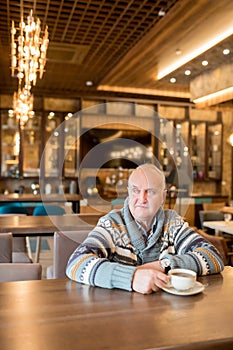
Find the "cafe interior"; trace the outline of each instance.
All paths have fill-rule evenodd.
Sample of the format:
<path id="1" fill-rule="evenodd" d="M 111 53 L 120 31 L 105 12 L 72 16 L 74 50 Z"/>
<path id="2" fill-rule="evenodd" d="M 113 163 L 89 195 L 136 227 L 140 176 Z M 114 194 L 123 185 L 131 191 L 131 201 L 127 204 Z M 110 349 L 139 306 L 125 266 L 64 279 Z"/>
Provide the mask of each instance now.
<path id="1" fill-rule="evenodd" d="M 8 0 L 0 3 L 0 249 L 0 294 L 12 301 L 12 313 L 25 311 L 24 325 L 31 330 L 31 336 L 24 330 L 23 349 L 43 348 L 43 334 L 49 349 L 62 349 L 68 343 L 60 333 L 53 341 L 53 330 L 71 326 L 73 318 L 78 332 L 71 332 L 70 343 L 73 347 L 78 336 L 81 349 L 211 349 L 222 344 L 224 349 L 232 349 L 233 341 L 229 326 L 232 322 L 232 296 L 233 234 L 233 0 L 84 0 L 80 1 L 38 0 Z M 148 302 L 141 296 L 134 300 L 121 291 L 109 292 L 78 285 L 66 279 L 65 268 L 70 254 L 85 237 L 101 216 L 110 211 L 121 208 L 127 195 L 127 180 L 133 169 L 144 163 L 154 163 L 165 173 L 167 193 L 164 209 L 173 209 L 218 249 L 223 258 L 225 267 L 220 276 L 203 277 L 204 293 L 184 298 L 161 293 L 157 296 L 162 310 L 156 309 L 160 305 L 149 296 Z M 2 328 L 8 316 L 6 309 L 0 319 L 0 338 L 4 340 L 2 349 L 19 349 L 23 324 L 18 324 L 13 338 Z M 164 321 L 168 317 L 184 330 L 178 335 L 171 330 L 171 337 L 166 337 L 165 325 L 151 325 L 151 308 L 160 313 Z M 217 306 L 220 321 L 226 325 L 222 333 L 216 331 L 215 315 L 207 323 L 205 313 L 211 314 L 208 304 L 218 303 L 220 297 L 224 299 L 223 308 Z M 117 324 L 122 335 L 122 346 L 113 341 L 113 336 L 102 335 L 106 347 L 94 333 L 93 340 L 85 332 L 103 331 L 106 324 L 112 335 Z M 137 308 L 145 310 L 145 322 L 150 322 L 150 327 L 139 329 Z M 145 332 L 146 340 L 137 335 L 128 337 L 123 329 L 132 322 L 134 333 Z M 42 299 L 42 305 L 48 307 L 47 328 L 42 324 L 45 317 L 36 296 Z M 69 312 L 60 310 L 60 315 L 53 313 L 56 302 Z M 14 301 L 19 287 L 22 293 L 18 308 Z M 47 293 L 55 290 L 60 293 L 55 302 Z M 179 320 L 178 309 L 186 315 L 183 321 Z M 158 335 L 156 339 L 148 335 L 151 329 Z M 9 331 L 16 321 L 11 315 Z M 192 325 L 185 321 L 186 316 L 194 320 Z M 187 333 L 192 333 L 189 340 L 192 347 L 188 347 Z M 91 329 L 85 327 L 85 319 L 84 314 Z M 120 315 L 118 306 L 125 310 Z M 94 324 L 93 317 L 98 320 L 98 325 Z"/>

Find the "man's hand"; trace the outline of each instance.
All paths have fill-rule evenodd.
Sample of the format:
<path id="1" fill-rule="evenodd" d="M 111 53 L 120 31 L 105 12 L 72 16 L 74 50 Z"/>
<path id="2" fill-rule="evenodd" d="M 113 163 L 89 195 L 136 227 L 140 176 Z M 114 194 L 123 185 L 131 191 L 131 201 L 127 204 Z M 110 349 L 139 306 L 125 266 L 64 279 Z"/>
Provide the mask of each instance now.
<path id="1" fill-rule="evenodd" d="M 157 262 L 150 263 L 137 267 L 137 268 L 134 274 L 132 284 L 132 289 L 137 292 L 144 294 L 150 294 L 150 293 L 158 291 L 159 289 L 164 287 L 169 281 L 169 277 L 165 274 L 162 272 L 162 268 L 160 266 L 159 262 L 155 261 Z"/>

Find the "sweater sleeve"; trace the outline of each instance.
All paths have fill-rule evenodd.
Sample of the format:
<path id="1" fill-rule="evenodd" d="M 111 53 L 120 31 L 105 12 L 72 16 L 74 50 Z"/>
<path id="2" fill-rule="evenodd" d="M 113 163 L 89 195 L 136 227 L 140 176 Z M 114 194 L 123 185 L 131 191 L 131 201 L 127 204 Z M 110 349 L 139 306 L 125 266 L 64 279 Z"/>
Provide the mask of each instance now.
<path id="1" fill-rule="evenodd" d="M 66 269 L 66 276 L 75 281 L 93 286 L 97 286 L 105 288 L 118 288 L 130 291 L 132 290 L 131 286 L 135 268 L 136 267 L 111 261 L 111 257 L 115 251 L 115 247 L 110 234 L 107 230 L 101 227 L 96 227 L 89 235 L 85 241 L 74 251 L 69 260 Z"/>
<path id="2" fill-rule="evenodd" d="M 174 225 L 170 226 L 165 234 L 167 236 L 166 240 L 167 246 L 163 251 L 162 258 L 169 258 L 172 268 L 187 268 L 196 271 L 198 275 L 204 275 L 217 273 L 221 272 L 224 268 L 223 260 L 218 250 L 212 244 L 199 234 L 189 227 L 188 223 L 187 223 L 182 220 L 176 220 Z M 169 247 L 173 247 L 173 249 L 169 249 Z"/>

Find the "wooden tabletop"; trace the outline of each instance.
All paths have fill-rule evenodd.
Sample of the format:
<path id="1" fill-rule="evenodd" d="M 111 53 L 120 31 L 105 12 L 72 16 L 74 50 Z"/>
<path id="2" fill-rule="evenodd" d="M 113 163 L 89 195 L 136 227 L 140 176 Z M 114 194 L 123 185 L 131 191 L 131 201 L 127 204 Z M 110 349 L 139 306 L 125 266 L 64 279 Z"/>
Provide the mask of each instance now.
<path id="1" fill-rule="evenodd" d="M 198 279 L 206 285 L 205 292 L 191 296 L 180 296 L 172 295 L 162 291 L 149 295 L 144 295 L 118 290 L 111 290 L 81 285 L 66 279 L 0 283 L 0 330 L 1 350 L 13 350 L 17 349 L 30 350 L 34 349 L 53 350 L 75 349 L 82 350 L 98 350 L 109 349 L 113 350 L 162 349 L 190 349 L 222 349 L 227 350 L 233 348 L 233 334 L 232 330 L 233 312 L 233 268 L 227 266 L 223 273 Z"/>
<path id="2" fill-rule="evenodd" d="M 28 193 L 19 194 L 17 193 L 10 193 L 12 194 L 3 195 L 5 194 L 0 194 L 0 202 L 4 203 L 7 202 L 42 202 L 40 201 L 47 202 L 64 202 L 68 201 L 73 202 L 79 201 L 82 199 L 81 195 L 77 194 L 69 194 L 64 193 L 64 195 L 56 194 L 44 195 L 46 194 L 38 194 L 36 195 Z"/>
<path id="3" fill-rule="evenodd" d="M 11 216 L 0 216 L 0 233 L 8 232 L 12 232 L 13 236 L 32 236 L 45 235 L 53 233 L 58 230 L 63 231 L 74 231 L 83 226 L 90 225 L 95 225 L 100 215 L 98 214 L 72 214 L 74 215 L 50 216 L 19 216 L 15 215 Z"/>

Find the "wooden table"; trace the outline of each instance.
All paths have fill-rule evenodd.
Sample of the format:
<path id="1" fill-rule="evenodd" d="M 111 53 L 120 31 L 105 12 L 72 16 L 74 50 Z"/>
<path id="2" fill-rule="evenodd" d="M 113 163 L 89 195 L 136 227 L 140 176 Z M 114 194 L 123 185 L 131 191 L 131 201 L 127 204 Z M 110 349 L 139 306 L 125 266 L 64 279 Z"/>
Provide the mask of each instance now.
<path id="1" fill-rule="evenodd" d="M 178 350 L 220 349 L 229 350 L 233 348 L 233 334 L 232 330 L 233 312 L 233 268 L 227 266 L 223 273 L 200 278 L 198 279 L 206 285 L 205 292 L 196 295 L 181 297 L 161 291 L 155 294 L 145 295 L 118 290 L 111 290 L 81 285 L 66 279 L 0 283 L 0 332 L 1 350 L 14 350 L 18 349 L 29 350 L 35 349 L 52 350 L 74 349 L 83 350 L 101 350 L 105 349 L 118 350 L 161 349 Z"/>
<path id="2" fill-rule="evenodd" d="M 92 214 L 75 214 L 71 215 L 51 216 L 19 216 L 15 215 L 9 216 L 0 216 L 0 232 L 11 232 L 15 236 L 29 236 L 48 235 L 53 233 L 58 230 L 65 231 L 74 231 L 78 227 L 86 225 L 95 225 L 95 224 L 100 216 L 101 215 L 97 214 Z"/>
<path id="3" fill-rule="evenodd" d="M 231 235 L 233 235 L 233 221 L 231 220 L 230 222 L 220 221 L 204 221 L 203 224 L 204 227 L 207 227 L 215 230 L 215 234 L 217 235 L 221 235 L 222 232 L 227 233 Z"/>
<path id="4" fill-rule="evenodd" d="M 60 203 L 71 202 L 73 207 L 73 212 L 78 213 L 79 211 L 80 205 L 80 200 L 82 199 L 81 195 L 77 194 L 68 194 L 64 193 L 64 195 L 56 194 L 44 195 L 46 194 L 39 194 L 35 195 L 26 193 L 20 194 L 16 193 L 12 193 L 7 195 L 1 194 L 0 195 L 0 203 L 16 202 L 31 203 L 29 202 L 36 203 L 40 202 L 49 203 Z"/>
<path id="5" fill-rule="evenodd" d="M 0 216 L 0 233 L 11 232 L 15 236 L 38 236 L 34 263 L 39 261 L 40 248 L 41 236 L 53 235 L 55 231 L 74 231 L 83 228 L 91 227 L 95 225 L 97 221 L 101 214 L 96 214 L 79 214 L 56 216 L 19 216 L 15 215 L 11 216 Z M 29 251 L 30 258 L 32 258 L 30 252 L 30 248 Z"/>

